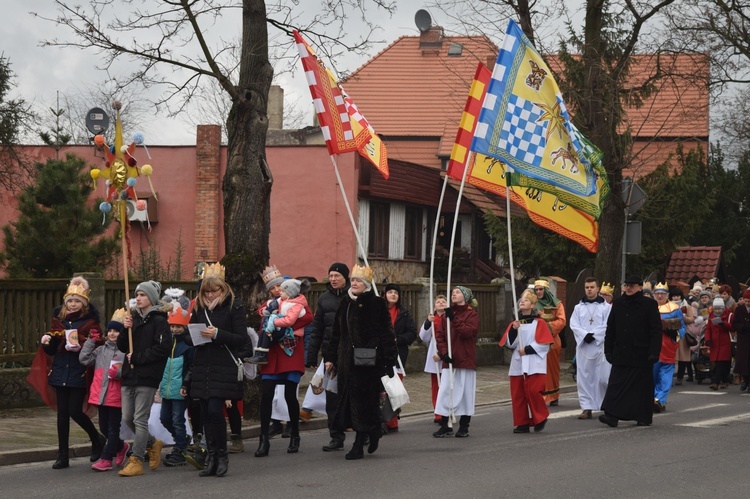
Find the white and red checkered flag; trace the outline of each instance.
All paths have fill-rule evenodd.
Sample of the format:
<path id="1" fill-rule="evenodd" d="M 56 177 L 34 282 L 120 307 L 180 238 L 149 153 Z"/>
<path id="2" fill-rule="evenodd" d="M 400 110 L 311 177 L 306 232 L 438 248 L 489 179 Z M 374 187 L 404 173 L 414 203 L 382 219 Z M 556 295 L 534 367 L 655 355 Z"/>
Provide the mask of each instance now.
<path id="1" fill-rule="evenodd" d="M 320 61 L 312 49 L 296 30 L 293 33 L 313 100 L 314 107 L 330 154 L 339 154 L 354 151 L 358 151 L 366 145 L 372 136 L 368 128 L 357 125 L 353 126 L 337 79 Z"/>
<path id="2" fill-rule="evenodd" d="M 343 95 L 346 108 L 348 114 L 355 134 L 359 133 L 360 128 L 369 130 L 371 137 L 359 150 L 360 154 L 371 162 L 386 180 L 389 178 L 389 172 L 387 152 L 385 145 L 381 139 L 377 136 L 374 130 L 362 113 L 359 110 L 355 104 L 342 87 L 340 87 Z"/>

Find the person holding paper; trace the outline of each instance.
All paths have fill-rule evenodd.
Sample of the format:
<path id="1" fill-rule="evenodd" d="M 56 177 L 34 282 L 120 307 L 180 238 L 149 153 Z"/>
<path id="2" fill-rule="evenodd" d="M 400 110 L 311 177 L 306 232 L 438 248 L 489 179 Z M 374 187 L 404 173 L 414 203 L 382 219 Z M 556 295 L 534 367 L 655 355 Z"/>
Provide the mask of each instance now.
<path id="1" fill-rule="evenodd" d="M 234 296 L 232 289 L 225 280 L 225 268 L 217 263 L 205 267 L 196 303 L 190 320 L 190 324 L 207 324 L 200 334 L 209 342 L 196 345 L 190 375 L 190 386 L 185 387 L 192 397 L 199 398 L 201 402 L 201 412 L 208 455 L 204 469 L 200 471 L 199 476 L 224 476 L 228 472 L 227 427 L 224 411 L 225 400 L 235 401 L 243 398 L 243 376 L 242 363 L 239 359 L 250 340 L 247 331 L 246 309 Z M 186 339 L 187 343 L 193 344 L 191 337 Z"/>
<path id="2" fill-rule="evenodd" d="M 90 289 L 88 282 L 83 277 L 74 277 L 65 292 L 63 305 L 54 309 L 50 331 L 41 338 L 42 348 L 47 355 L 53 356 L 51 369 L 48 376 L 48 384 L 55 388 L 57 406 L 58 459 L 52 464 L 53 469 L 69 468 L 69 446 L 70 420 L 75 421 L 90 437 L 92 444 L 90 462 L 98 461 L 106 443 L 106 438 L 98 432 L 91 420 L 83 411 L 86 392 L 86 374 L 87 368 L 79 359 L 81 344 L 92 334 L 98 334 L 100 330 L 99 312 L 89 299 Z M 78 341 L 72 342 L 67 339 L 74 335 Z"/>
<path id="3" fill-rule="evenodd" d="M 546 425 L 549 413 L 543 394 L 545 389 L 547 364 L 546 356 L 555 340 L 547 323 L 541 319 L 536 308 L 537 296 L 529 290 L 525 290 L 518 302 L 518 319 L 508 325 L 499 345 L 513 350 L 509 371 L 513 412 L 514 433 L 529 433 L 532 425 L 536 433 L 542 431 Z"/>

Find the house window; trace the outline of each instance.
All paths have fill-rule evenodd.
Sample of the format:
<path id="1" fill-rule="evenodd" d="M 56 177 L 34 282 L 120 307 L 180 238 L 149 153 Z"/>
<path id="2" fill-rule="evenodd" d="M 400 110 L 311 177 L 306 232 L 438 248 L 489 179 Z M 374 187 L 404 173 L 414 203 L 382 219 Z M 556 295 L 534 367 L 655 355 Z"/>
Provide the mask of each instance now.
<path id="1" fill-rule="evenodd" d="M 407 206 L 405 214 L 404 249 L 404 257 L 408 259 L 421 259 L 422 253 L 423 215 L 423 210 L 419 208 Z"/>
<path id="2" fill-rule="evenodd" d="M 389 230 L 390 208 L 389 204 L 370 202 L 370 209 L 369 230 L 368 245 L 368 252 L 369 256 L 381 258 L 388 258 L 389 252 Z"/>

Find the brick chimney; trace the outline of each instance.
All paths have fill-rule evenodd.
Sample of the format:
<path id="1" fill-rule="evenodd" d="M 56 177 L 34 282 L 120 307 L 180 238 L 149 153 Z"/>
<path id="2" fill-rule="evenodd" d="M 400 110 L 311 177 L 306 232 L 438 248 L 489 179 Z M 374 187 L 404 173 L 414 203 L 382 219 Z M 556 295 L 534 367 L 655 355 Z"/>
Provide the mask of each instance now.
<path id="1" fill-rule="evenodd" d="M 268 98 L 268 109 L 269 129 L 283 129 L 283 116 L 284 96 L 284 92 L 283 88 L 277 85 L 272 85 L 270 88 Z"/>
<path id="2" fill-rule="evenodd" d="M 220 165 L 221 135 L 221 125 L 197 125 L 196 157 L 196 181 L 194 262 L 214 262 L 218 260 L 219 250 L 219 211 L 221 204 Z"/>
<path id="3" fill-rule="evenodd" d="M 437 52 L 441 49 L 444 35 L 444 31 L 442 27 L 438 26 L 433 26 L 428 30 L 420 33 L 419 47 L 423 53 Z"/>

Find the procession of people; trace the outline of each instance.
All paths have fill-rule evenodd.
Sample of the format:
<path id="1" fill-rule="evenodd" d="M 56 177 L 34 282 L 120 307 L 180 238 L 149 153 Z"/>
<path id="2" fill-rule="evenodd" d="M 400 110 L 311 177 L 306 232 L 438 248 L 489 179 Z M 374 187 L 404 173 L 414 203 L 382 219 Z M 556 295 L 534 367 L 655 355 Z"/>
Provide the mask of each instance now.
<path id="1" fill-rule="evenodd" d="M 257 310 L 262 322 L 258 333 L 247 327 L 247 312 L 226 281 L 226 269 L 218 263 L 204 267 L 195 300 L 189 300 L 182 289 L 168 289 L 162 297 L 160 282 L 146 281 L 136 285 L 132 308 L 116 310 L 103 331 L 85 279 L 74 277 L 66 291 L 62 305 L 54 310 L 50 330 L 39 340 L 49 366 L 48 375 L 33 366 L 29 381 L 58 413 L 58 456 L 53 469 L 69 468 L 69 422 L 71 418 L 90 435 L 92 471 L 116 470 L 123 477 L 143 476 L 144 470 L 193 464 L 201 477 L 225 476 L 229 469 L 226 418 L 230 418 L 232 448 L 242 450 L 241 421 L 231 421 L 241 413 L 246 365 L 258 365 L 260 381 L 260 436 L 255 457 L 269 457 L 273 410 L 280 405 L 289 429 L 287 454 L 300 451 L 300 420 L 309 420 L 313 412 L 327 416 L 331 442 L 321 448 L 325 452 L 343 450 L 348 430 L 355 434 L 346 460 L 358 460 L 377 451 L 384 435 L 398 431 L 398 411 L 387 412 L 386 379 L 403 379 L 409 347 L 417 338 L 416 322 L 403 303 L 401 286 L 389 283 L 382 298 L 376 291 L 374 274 L 370 267 L 335 262 L 329 267 L 327 287 L 313 312 L 306 299 L 309 282 L 284 276 L 274 265 L 260 273 L 270 296 Z M 508 350 L 513 433 L 543 432 L 560 395 L 560 365 L 566 324 L 572 330 L 580 420 L 595 419 L 613 428 L 623 421 L 634 421 L 639 426 L 653 425 L 653 414 L 667 410 L 667 401 L 672 385 L 699 379 L 701 353 L 711 358 L 710 390 L 723 390 L 733 381 L 732 364 L 744 392 L 750 380 L 750 289 L 734 300 L 730 286 L 705 286 L 699 280 L 686 296 L 666 282 L 651 283 L 652 295 L 645 295 L 641 278 L 629 275 L 618 298 L 613 298 L 614 286 L 586 277 L 582 296 L 568 316 L 547 279 L 534 279 L 515 304 L 513 319 L 500 335 L 499 346 Z M 457 284 L 447 295 L 437 295 L 431 310 L 420 321 L 419 339 L 426 349 L 425 371 L 431 375 L 431 399 L 437 428 L 432 437 L 468 438 L 477 392 L 477 340 L 480 329 L 477 299 L 470 288 Z M 303 403 L 299 405 L 299 384 L 307 368 L 312 376 Z M 99 432 L 85 411 L 86 403 L 98 407 Z M 158 404 L 159 428 L 154 428 L 150 415 Z M 163 460 L 161 454 L 166 439 L 175 445 Z M 307 346 L 304 338 L 307 325 L 312 327 Z M 90 366 L 94 377 L 85 376 Z"/>

